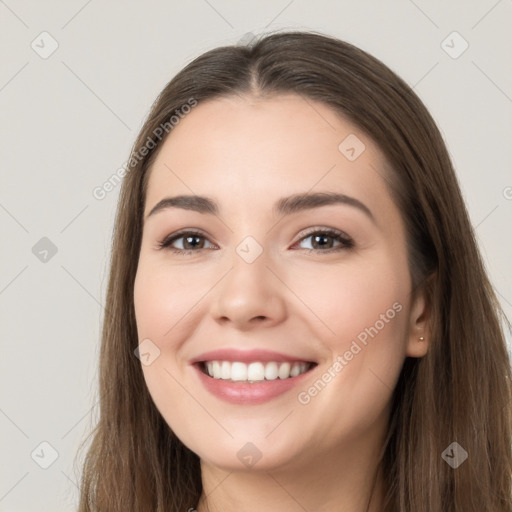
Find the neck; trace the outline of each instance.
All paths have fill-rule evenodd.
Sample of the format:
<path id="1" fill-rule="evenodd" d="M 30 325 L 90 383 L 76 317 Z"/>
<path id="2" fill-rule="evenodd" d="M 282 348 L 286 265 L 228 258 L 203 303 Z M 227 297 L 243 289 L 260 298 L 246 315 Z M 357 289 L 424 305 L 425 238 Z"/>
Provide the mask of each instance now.
<path id="1" fill-rule="evenodd" d="M 352 441 L 336 450 L 320 454 L 308 459 L 307 464 L 298 464 L 294 462 L 281 469 L 257 469 L 257 464 L 252 470 L 240 472 L 224 470 L 201 461 L 203 491 L 196 512 L 254 512 L 264 510 L 278 510 L 282 512 L 303 512 L 310 509 L 319 512 L 382 512 L 384 497 L 384 485 L 382 473 L 379 469 L 379 459 L 385 436 L 381 432 L 371 438 L 367 431 L 357 442 Z"/>

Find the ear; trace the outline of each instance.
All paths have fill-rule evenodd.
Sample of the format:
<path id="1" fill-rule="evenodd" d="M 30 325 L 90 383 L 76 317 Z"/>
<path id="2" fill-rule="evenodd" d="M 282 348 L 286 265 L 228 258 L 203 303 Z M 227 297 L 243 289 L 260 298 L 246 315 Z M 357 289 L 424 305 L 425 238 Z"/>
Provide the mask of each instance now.
<path id="1" fill-rule="evenodd" d="M 428 293 L 429 285 L 433 279 L 433 275 L 420 287 L 413 292 L 410 310 L 408 340 L 407 338 L 406 356 L 418 358 L 426 355 L 431 342 L 431 306 Z"/>

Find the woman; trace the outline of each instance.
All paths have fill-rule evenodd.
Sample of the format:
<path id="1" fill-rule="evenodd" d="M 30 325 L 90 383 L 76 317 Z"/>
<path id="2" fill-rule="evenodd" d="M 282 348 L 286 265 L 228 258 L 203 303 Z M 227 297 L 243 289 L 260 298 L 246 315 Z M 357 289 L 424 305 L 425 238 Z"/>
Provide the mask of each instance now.
<path id="1" fill-rule="evenodd" d="M 318 34 L 297 32 L 268 35 L 251 46 L 220 47 L 195 59 L 169 83 L 157 99 L 134 145 L 117 210 L 100 364 L 101 415 L 84 465 L 80 511 L 302 510 L 368 512 L 512 511 L 511 395 L 510 366 L 500 322 L 502 314 L 483 267 L 452 165 L 440 133 L 425 107 L 409 87 L 381 62 L 348 43 Z"/>

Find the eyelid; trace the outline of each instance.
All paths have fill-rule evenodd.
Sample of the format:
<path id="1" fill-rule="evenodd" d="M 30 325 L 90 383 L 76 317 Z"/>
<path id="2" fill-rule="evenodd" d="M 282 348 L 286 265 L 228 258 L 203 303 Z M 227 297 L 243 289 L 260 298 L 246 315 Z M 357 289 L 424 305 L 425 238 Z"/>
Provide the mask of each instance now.
<path id="1" fill-rule="evenodd" d="M 187 236 L 195 236 L 203 238 L 213 245 L 216 245 L 210 241 L 210 237 L 205 233 L 201 230 L 197 228 L 185 228 L 167 236 L 162 240 L 157 243 L 157 249 L 162 250 L 169 250 L 173 252 L 180 253 L 185 253 L 198 252 L 198 250 L 176 249 L 169 245 L 181 238 L 185 238 Z M 207 249 L 211 250 L 210 248 Z"/>
<path id="2" fill-rule="evenodd" d="M 348 240 L 351 240 L 351 237 L 345 232 L 339 229 L 323 226 L 315 226 L 308 228 L 300 233 L 299 233 L 297 241 L 301 241 L 304 238 L 316 233 L 322 233 L 335 234 L 345 238 Z"/>
<path id="3" fill-rule="evenodd" d="M 296 242 L 292 243 L 292 248 L 302 241 L 314 234 L 319 233 L 336 238 L 340 241 L 342 245 L 322 250 L 299 248 L 301 250 L 308 252 L 327 253 L 351 248 L 355 245 L 353 239 L 348 234 L 341 230 L 333 228 L 318 226 L 313 226 L 300 233 Z M 171 246 L 172 243 L 181 238 L 197 236 L 206 240 L 211 244 L 218 248 L 210 239 L 209 235 L 197 228 L 185 228 L 169 235 L 157 244 L 157 250 L 165 249 L 178 254 L 188 254 L 205 250 L 212 250 L 212 248 L 201 248 L 196 250 L 190 249 L 176 249 Z"/>
<path id="4" fill-rule="evenodd" d="M 292 247 L 314 234 L 319 233 L 327 235 L 337 239 L 343 243 L 339 246 L 323 250 L 308 249 L 300 248 L 308 252 L 325 253 L 333 252 L 339 250 L 352 248 L 355 244 L 353 238 L 340 229 L 322 226 L 315 226 L 305 230 L 298 235 L 298 240 L 293 243 Z"/>

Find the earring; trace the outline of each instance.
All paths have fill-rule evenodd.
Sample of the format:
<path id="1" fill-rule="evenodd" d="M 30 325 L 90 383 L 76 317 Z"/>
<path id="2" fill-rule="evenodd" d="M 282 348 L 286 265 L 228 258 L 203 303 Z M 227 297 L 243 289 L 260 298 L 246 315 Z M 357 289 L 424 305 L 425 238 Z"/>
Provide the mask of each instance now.
<path id="1" fill-rule="evenodd" d="M 423 342 L 424 341 L 424 337 L 422 335 L 419 339 L 420 342 Z"/>

